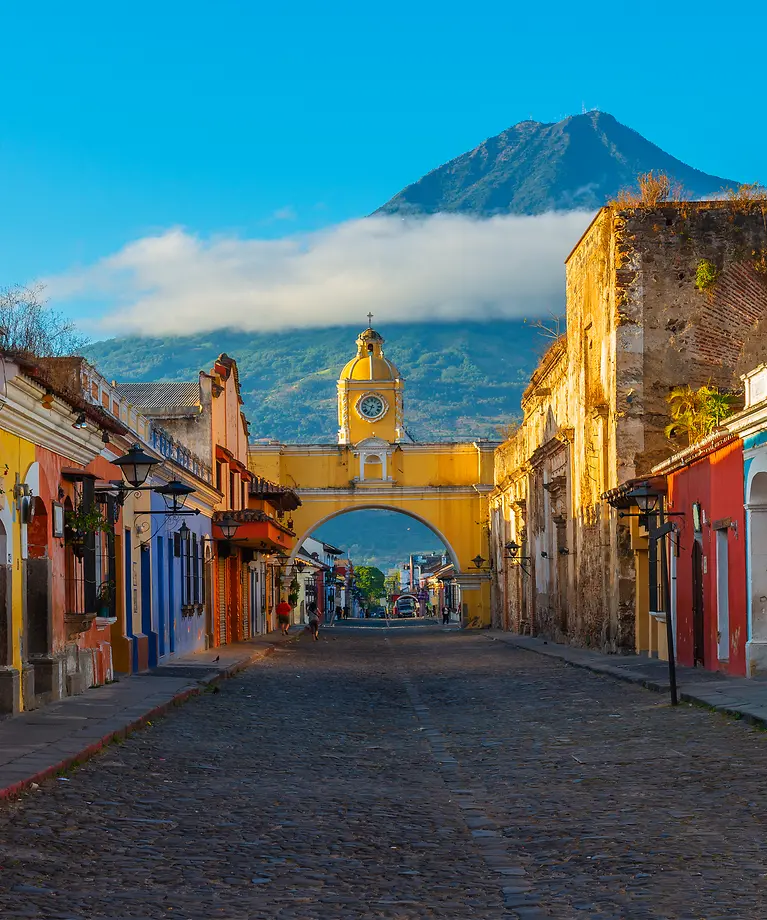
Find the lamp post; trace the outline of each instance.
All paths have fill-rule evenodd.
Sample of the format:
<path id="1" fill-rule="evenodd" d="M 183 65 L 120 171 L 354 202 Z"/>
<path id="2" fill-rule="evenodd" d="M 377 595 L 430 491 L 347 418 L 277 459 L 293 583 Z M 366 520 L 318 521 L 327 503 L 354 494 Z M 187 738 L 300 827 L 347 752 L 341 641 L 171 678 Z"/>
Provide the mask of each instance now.
<path id="1" fill-rule="evenodd" d="M 660 541 L 661 590 L 665 612 L 671 704 L 675 706 L 678 702 L 676 678 L 674 641 L 667 559 L 666 536 L 674 530 L 674 524 L 666 521 L 663 497 L 662 493 L 652 489 L 648 483 L 644 482 L 628 493 L 628 497 L 638 506 L 641 515 L 647 519 L 648 539 L 649 605 L 651 610 L 657 610 L 657 560 L 656 551 L 657 541 Z M 655 520 L 657 515 L 658 521 L 655 527 Z"/>
<path id="2" fill-rule="evenodd" d="M 195 493 L 196 489 L 177 480 L 172 480 L 163 486 L 145 486 L 147 478 L 154 467 L 160 465 L 162 461 L 149 455 L 142 450 L 140 445 L 136 442 L 126 454 L 111 461 L 114 465 L 120 468 L 124 481 L 111 481 L 109 489 L 104 489 L 105 493 L 116 491 L 115 499 L 118 505 L 123 506 L 127 496 L 131 492 L 138 493 L 148 491 L 162 495 L 166 506 L 165 512 L 152 510 L 136 512 L 140 514 L 164 514 L 176 516 L 185 515 L 199 515 L 200 508 L 189 511 L 182 510 L 189 495 Z"/>

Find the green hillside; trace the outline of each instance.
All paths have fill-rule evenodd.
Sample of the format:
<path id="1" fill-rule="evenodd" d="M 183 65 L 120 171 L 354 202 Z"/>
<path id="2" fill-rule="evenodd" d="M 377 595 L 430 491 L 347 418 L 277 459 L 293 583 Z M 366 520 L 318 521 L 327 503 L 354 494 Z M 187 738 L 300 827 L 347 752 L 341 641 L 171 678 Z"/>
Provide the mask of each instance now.
<path id="1" fill-rule="evenodd" d="M 237 359 L 246 414 L 251 423 L 251 437 L 304 442 L 334 442 L 337 433 L 336 382 L 342 366 L 354 353 L 357 328 L 335 327 L 252 334 L 224 330 L 215 333 L 164 339 L 121 338 L 93 344 L 87 354 L 106 377 L 123 382 L 194 379 L 200 370 L 209 368 L 222 351 Z M 498 429 L 518 417 L 520 397 L 536 363 L 549 341 L 520 320 L 478 323 L 381 325 L 378 330 L 386 337 L 386 355 L 396 363 L 405 380 L 405 415 L 407 428 L 416 440 L 443 440 L 498 436 Z"/>

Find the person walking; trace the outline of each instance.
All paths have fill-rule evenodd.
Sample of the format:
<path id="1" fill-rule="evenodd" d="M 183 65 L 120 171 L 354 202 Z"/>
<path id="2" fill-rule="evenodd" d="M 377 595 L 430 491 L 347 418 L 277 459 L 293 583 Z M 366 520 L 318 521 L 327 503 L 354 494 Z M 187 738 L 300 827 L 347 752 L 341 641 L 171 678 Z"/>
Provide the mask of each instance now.
<path id="1" fill-rule="evenodd" d="M 319 635 L 319 629 L 320 617 L 317 608 L 316 602 L 310 602 L 308 609 L 308 624 L 315 641 L 318 641 Z"/>
<path id="2" fill-rule="evenodd" d="M 442 608 L 442 621 L 443 625 L 448 625 L 450 618 L 450 610 L 447 605 Z"/>
<path id="3" fill-rule="evenodd" d="M 292 609 L 290 604 L 287 601 L 283 600 L 277 605 L 276 611 L 279 628 L 283 635 L 287 635 L 290 624 L 290 617 Z"/>

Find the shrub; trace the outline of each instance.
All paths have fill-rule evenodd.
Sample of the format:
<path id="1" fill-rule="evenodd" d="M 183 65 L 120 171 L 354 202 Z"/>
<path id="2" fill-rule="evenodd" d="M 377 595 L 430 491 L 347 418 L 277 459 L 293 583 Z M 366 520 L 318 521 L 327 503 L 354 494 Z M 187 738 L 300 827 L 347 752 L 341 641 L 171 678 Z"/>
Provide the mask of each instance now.
<path id="1" fill-rule="evenodd" d="M 708 260 L 704 259 L 699 261 L 696 270 L 695 285 L 700 291 L 705 292 L 710 291 L 716 283 L 719 273 L 714 264 Z"/>

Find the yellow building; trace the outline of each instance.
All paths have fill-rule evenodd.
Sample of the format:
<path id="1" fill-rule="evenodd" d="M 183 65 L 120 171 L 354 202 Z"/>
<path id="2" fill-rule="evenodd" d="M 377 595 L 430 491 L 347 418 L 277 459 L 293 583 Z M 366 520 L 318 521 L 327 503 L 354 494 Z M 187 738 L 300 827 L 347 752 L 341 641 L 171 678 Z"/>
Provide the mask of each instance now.
<path id="1" fill-rule="evenodd" d="M 395 365 L 383 355 L 383 338 L 370 327 L 357 338 L 357 354 L 343 367 L 338 384 L 338 444 L 252 444 L 249 451 L 249 468 L 255 474 L 295 490 L 303 503 L 293 514 L 295 532 L 299 535 L 293 557 L 303 542 L 320 524 L 350 510 L 383 509 L 401 511 L 427 525 L 442 541 L 455 568 L 462 599 L 462 621 L 466 626 L 490 626 L 490 589 L 487 495 L 493 488 L 494 443 L 488 441 L 420 443 L 409 440 L 404 427 L 404 383 Z"/>
<path id="2" fill-rule="evenodd" d="M 23 530 L 21 516 L 20 486 L 35 460 L 35 447 L 33 443 L 16 433 L 0 430 L 0 713 L 16 713 L 22 708 L 24 693 L 24 677 L 32 674 L 32 668 L 25 662 L 23 602 Z"/>

